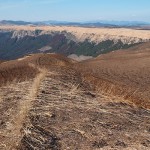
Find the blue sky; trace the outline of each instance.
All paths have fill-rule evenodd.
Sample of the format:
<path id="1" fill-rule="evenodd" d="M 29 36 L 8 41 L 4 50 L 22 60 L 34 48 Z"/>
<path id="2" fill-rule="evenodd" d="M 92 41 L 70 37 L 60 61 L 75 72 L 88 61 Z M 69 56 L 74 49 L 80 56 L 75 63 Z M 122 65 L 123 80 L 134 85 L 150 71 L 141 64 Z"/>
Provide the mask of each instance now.
<path id="1" fill-rule="evenodd" d="M 128 21 L 145 21 L 150 22 L 150 0 L 0 0 L 0 20 L 6 19 L 7 20 L 15 20 L 36 21 L 52 20 L 67 21 L 85 21 L 106 20 Z"/>

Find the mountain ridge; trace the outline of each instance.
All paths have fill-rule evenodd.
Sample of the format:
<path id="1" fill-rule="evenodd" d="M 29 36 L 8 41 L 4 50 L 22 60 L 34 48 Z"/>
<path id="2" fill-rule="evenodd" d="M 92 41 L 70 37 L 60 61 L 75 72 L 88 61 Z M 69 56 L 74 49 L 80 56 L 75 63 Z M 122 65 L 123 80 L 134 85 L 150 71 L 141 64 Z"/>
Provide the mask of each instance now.
<path id="1" fill-rule="evenodd" d="M 116 28 L 123 27 L 139 27 L 150 26 L 150 23 L 149 22 L 139 21 L 112 21 L 114 20 L 110 21 L 101 20 L 93 21 L 84 21 L 80 22 L 66 21 L 57 21 L 53 20 L 45 21 L 37 21 L 33 22 L 27 21 L 21 21 L 5 20 L 1 20 L 0 23 L 0 25 L 61 25 L 65 26 L 63 25 L 70 26 L 77 26 L 94 27 L 112 27 Z"/>
<path id="2" fill-rule="evenodd" d="M 101 54 L 108 53 L 108 52 L 120 49 L 124 49 L 140 43 L 150 41 L 150 31 L 121 28 L 95 28 L 64 26 L 12 26 L 0 26 L 0 59 L 15 59 L 29 54 L 42 52 L 40 53 L 59 53 L 63 54 L 67 56 L 74 54 L 79 55 L 91 56 L 95 57 Z"/>

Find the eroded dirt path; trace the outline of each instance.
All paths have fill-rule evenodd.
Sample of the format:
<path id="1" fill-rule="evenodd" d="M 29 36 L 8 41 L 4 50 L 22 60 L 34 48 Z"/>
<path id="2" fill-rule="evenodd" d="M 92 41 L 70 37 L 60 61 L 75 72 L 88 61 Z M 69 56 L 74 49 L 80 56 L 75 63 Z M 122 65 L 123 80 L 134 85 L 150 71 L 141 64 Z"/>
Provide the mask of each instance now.
<path id="1" fill-rule="evenodd" d="M 15 142 L 16 141 L 20 138 L 19 135 L 14 134 L 12 129 L 18 128 L 18 126 L 16 124 L 16 120 L 18 116 L 19 110 L 20 112 L 19 107 L 20 103 L 26 99 L 27 93 L 29 93 L 30 88 L 29 88 L 32 83 L 32 81 L 27 81 L 25 82 L 17 83 L 15 82 L 9 85 L 9 84 L 0 88 L 1 97 L 0 108 L 0 149 L 4 150 L 6 149 L 10 149 L 10 147 L 14 146 L 14 143 L 11 142 L 12 138 Z"/>
<path id="2" fill-rule="evenodd" d="M 5 86 L 0 87 L 0 150 L 55 150 L 92 150 L 96 149 L 109 150 L 150 150 L 150 111 L 134 107 L 99 93 L 95 93 L 89 85 L 81 79 L 81 75 L 69 67 L 51 67 L 48 71 L 44 70 L 33 80 L 30 80 L 19 83 L 14 82 Z"/>
<path id="3" fill-rule="evenodd" d="M 89 86 L 82 82 L 80 76 L 76 72 L 71 69 L 67 68 L 54 68 L 49 71 L 44 79 L 41 84 L 36 97 L 33 105 L 29 112 L 27 117 L 24 123 L 21 131 L 23 136 L 19 145 L 17 149 L 24 150 L 84 150 L 102 149 L 105 150 L 132 150 L 150 150 L 150 111 L 143 109 L 136 108 L 120 102 L 115 102 L 110 98 L 103 95 L 94 93 L 89 87 Z"/>
<path id="4" fill-rule="evenodd" d="M 23 125 L 23 123 L 28 113 L 28 112 L 32 106 L 33 101 L 34 101 L 37 94 L 37 91 L 41 82 L 45 75 L 45 70 L 41 71 L 42 72 L 38 74 L 35 79 L 27 81 L 21 82 L 14 81 L 14 83 L 8 83 L 7 85 L 0 87 L 0 149 L 3 150 L 9 150 L 16 149 L 16 147 L 22 136 L 20 131 Z"/>

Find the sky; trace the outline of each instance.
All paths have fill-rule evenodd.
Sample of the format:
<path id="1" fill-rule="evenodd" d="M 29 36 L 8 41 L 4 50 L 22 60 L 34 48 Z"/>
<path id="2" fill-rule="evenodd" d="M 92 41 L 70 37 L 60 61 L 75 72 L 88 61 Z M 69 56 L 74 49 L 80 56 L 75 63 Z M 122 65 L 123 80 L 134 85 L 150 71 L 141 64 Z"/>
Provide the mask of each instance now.
<path id="1" fill-rule="evenodd" d="M 49 20 L 68 21 L 73 21 L 77 22 L 82 21 L 94 21 L 105 20 L 112 21 L 110 20 L 121 21 L 139 21 L 150 22 L 150 0 L 0 0 L 0 20 L 14 20 L 35 21 L 45 21 Z"/>

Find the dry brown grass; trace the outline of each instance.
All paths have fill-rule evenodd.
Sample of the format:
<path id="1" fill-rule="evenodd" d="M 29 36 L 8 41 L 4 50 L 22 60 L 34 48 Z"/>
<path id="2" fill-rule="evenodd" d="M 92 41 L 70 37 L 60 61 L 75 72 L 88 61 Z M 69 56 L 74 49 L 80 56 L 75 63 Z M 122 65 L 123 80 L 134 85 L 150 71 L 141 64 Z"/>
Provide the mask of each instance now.
<path id="1" fill-rule="evenodd" d="M 29 110 L 31 109 L 33 101 L 34 101 L 37 95 L 37 92 L 42 80 L 45 76 L 47 72 L 47 70 L 45 69 L 40 69 L 39 67 L 39 72 L 40 72 L 30 84 L 33 86 L 29 87 L 28 86 L 29 90 L 23 98 L 22 96 L 22 100 L 17 104 L 17 113 L 12 116 L 11 117 L 12 123 L 8 123 L 11 124 L 7 128 L 5 132 L 7 133 L 7 137 L 5 141 L 3 138 L 3 145 L 1 142 L 1 147 L 2 145 L 4 146 L 3 149 L 11 150 L 16 149 L 17 145 L 20 141 L 21 137 L 21 135 L 20 131 L 23 125 L 23 123 L 25 119 L 27 116 Z M 8 86 L 12 86 L 11 85 L 16 87 L 18 83 L 14 81 Z M 9 132 L 9 133 L 6 132 L 10 131 Z M 9 138 L 9 142 L 8 140 Z"/>
<path id="2" fill-rule="evenodd" d="M 149 65 L 150 63 L 150 46 L 149 48 L 150 43 L 146 43 L 135 47 L 135 48 L 128 49 L 130 50 L 112 52 L 108 54 L 99 56 L 99 57 L 90 60 L 75 64 L 76 69 L 81 71 L 81 74 L 83 74 L 83 78 L 85 78 L 85 80 L 93 85 L 97 91 L 103 91 L 103 93 L 105 93 L 113 95 L 125 100 L 125 101 L 133 103 L 140 107 L 150 108 L 150 100 L 149 102 L 150 94 L 150 77 L 149 79 L 150 69 Z"/>
<path id="3" fill-rule="evenodd" d="M 127 149 L 148 150 L 150 147 L 149 135 L 150 131 L 150 111 L 143 108 L 136 107 L 130 103 L 130 105 L 119 97 L 112 96 L 111 94 L 115 92 L 115 84 L 108 79 L 95 77 L 94 74 L 87 74 L 86 70 L 79 71 L 79 67 L 75 71 L 71 60 L 64 57 L 53 55 L 45 55 L 37 54 L 19 61 L 19 63 L 28 62 L 28 66 L 33 69 L 38 70 L 34 78 L 27 79 L 26 81 L 14 81 L 14 83 L 10 82 L 0 87 L 0 93 L 2 100 L 0 103 L 0 149 L 5 150 L 19 149 L 20 150 L 46 150 L 50 149 L 57 150 L 66 150 L 64 149 L 73 150 L 75 149 L 90 150 L 102 149 L 117 150 Z M 133 91 L 132 95 L 136 93 L 138 91 Z M 107 71 L 107 73 L 111 73 L 111 71 Z"/>
<path id="4" fill-rule="evenodd" d="M 108 149 L 112 150 L 129 149 L 134 149 L 141 150 L 140 148 L 144 149 L 148 149 L 150 145 L 148 143 L 149 131 L 148 131 L 150 123 L 148 117 L 149 119 L 149 111 L 128 105 L 128 104 L 115 100 L 110 97 L 106 96 L 101 93 L 96 93 L 90 89 L 88 84 L 80 78 L 79 74 L 70 68 L 51 68 L 40 86 L 37 99 L 34 104 L 30 111 L 28 116 L 29 116 L 24 125 L 23 132 L 24 135 L 19 146 L 19 149 L 44 149 L 42 150 L 51 149 L 70 149 L 68 150 L 77 149 L 89 150 L 100 149 Z M 52 74 L 53 71 L 57 73 Z"/>
<path id="5" fill-rule="evenodd" d="M 11 149 L 10 146 L 14 144 L 11 140 L 16 142 L 19 136 L 20 135 L 15 135 L 12 133 L 16 131 L 15 125 L 17 125 L 16 124 L 15 120 L 17 115 L 18 114 L 20 110 L 19 111 L 19 106 L 21 101 L 25 100 L 25 97 L 28 93 L 30 89 L 29 90 L 29 85 L 32 84 L 32 80 L 29 81 L 19 82 L 8 84 L 10 85 L 1 86 L 0 89 L 1 100 L 2 100 L 0 104 L 0 149 Z M 15 128 L 15 131 L 12 130 L 14 130 Z"/>
<path id="6" fill-rule="evenodd" d="M 16 79 L 20 81 L 24 81 L 26 80 L 35 78 L 35 77 L 39 72 L 38 68 L 42 67 L 47 68 L 48 68 L 51 66 L 66 66 L 71 65 L 74 61 L 70 60 L 72 59 L 68 59 L 65 57 L 60 55 L 54 54 L 37 54 L 33 55 L 27 56 L 26 57 L 18 59 L 18 60 L 9 61 L 3 62 L 5 63 L 0 64 L 0 86 L 5 84 L 8 83 L 12 82 L 12 80 L 16 80 Z"/>
<path id="7" fill-rule="evenodd" d="M 38 55 L 33 55 L 17 60 L 5 62 L 5 63 L 0 65 L 0 79 L 1 83 L 0 90 L 1 99 L 0 104 L 0 114 L 3 115 L 0 119 L 0 148 L 9 150 L 16 149 L 17 145 L 20 140 L 22 136 L 20 131 L 26 118 L 28 114 L 28 111 L 32 108 L 32 104 L 36 97 L 40 85 L 47 72 L 47 68 L 51 66 L 55 67 L 56 65 L 61 66 L 70 65 L 71 61 L 70 59 L 65 59 L 65 57 L 59 55 L 51 54 L 43 55 L 45 54 L 36 54 Z M 6 114 L 3 112 L 6 111 Z"/>

